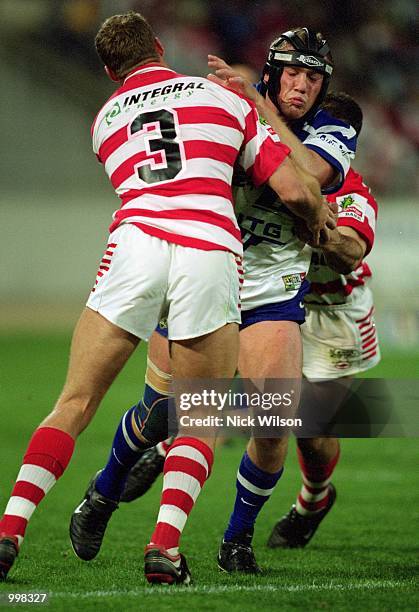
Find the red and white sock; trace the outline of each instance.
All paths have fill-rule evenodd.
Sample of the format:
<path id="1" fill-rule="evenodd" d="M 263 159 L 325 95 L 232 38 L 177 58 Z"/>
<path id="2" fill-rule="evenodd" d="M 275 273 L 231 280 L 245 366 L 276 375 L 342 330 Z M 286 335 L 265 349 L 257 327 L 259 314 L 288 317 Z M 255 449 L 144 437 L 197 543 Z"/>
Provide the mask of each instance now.
<path id="1" fill-rule="evenodd" d="M 339 458 L 339 450 L 334 458 L 325 464 L 319 464 L 305 460 L 301 451 L 297 448 L 298 457 L 301 469 L 303 480 L 302 488 L 297 498 L 296 505 L 296 509 L 298 513 L 304 516 L 312 516 L 324 509 L 327 505 L 329 500 L 329 485 L 332 474 Z"/>
<path id="2" fill-rule="evenodd" d="M 157 524 L 150 543 L 164 548 L 172 555 L 177 555 L 180 537 L 188 517 L 203 486 L 210 474 L 213 462 L 213 452 L 205 443 L 194 438 L 183 437 L 176 440 L 167 453 L 164 468 L 163 490 Z"/>
<path id="3" fill-rule="evenodd" d="M 30 441 L 20 470 L 10 498 L 0 523 L 0 535 L 16 536 L 20 547 L 23 540 L 28 522 L 37 506 L 62 474 L 68 465 L 74 449 L 74 440 L 70 435 L 56 428 L 40 427 L 34 433 Z"/>
<path id="4" fill-rule="evenodd" d="M 163 441 L 158 443 L 156 446 L 157 451 L 162 457 L 166 457 L 167 454 L 174 440 L 174 437 L 169 437 L 169 438 Z"/>

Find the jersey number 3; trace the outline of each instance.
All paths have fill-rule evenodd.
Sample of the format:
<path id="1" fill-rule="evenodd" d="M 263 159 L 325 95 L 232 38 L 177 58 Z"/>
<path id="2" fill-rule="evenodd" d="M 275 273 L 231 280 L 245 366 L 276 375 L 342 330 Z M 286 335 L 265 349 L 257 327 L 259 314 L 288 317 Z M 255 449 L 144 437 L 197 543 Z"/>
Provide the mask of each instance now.
<path id="1" fill-rule="evenodd" d="M 170 180 L 175 178 L 183 168 L 181 150 L 183 146 L 177 130 L 177 121 L 175 121 L 175 111 L 168 109 L 143 112 L 136 116 L 130 127 L 130 135 L 138 137 L 140 133 L 144 135 L 145 153 L 145 159 L 134 166 L 140 180 L 148 184 L 153 184 Z"/>

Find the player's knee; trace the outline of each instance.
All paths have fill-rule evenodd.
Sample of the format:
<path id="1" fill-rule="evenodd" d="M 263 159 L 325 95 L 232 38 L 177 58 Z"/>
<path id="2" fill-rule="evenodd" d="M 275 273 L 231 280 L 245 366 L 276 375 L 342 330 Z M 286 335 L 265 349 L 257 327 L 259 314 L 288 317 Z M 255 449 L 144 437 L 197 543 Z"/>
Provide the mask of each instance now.
<path id="1" fill-rule="evenodd" d="M 338 441 L 336 438 L 328 437 L 317 437 L 313 438 L 297 439 L 298 449 L 307 457 L 311 457 L 314 459 L 333 454 L 337 451 L 338 445 Z"/>
<path id="2" fill-rule="evenodd" d="M 64 389 L 53 410 L 47 418 L 46 421 L 52 421 L 55 427 L 61 428 L 66 431 L 71 431 L 73 435 L 78 435 L 86 428 L 93 418 L 100 402 L 101 398 L 87 394 L 71 391 Z"/>
<path id="3" fill-rule="evenodd" d="M 141 435 L 149 446 L 153 446 L 169 437 L 168 429 L 169 401 L 167 397 L 157 399 L 150 408 L 147 408 L 141 400 L 137 406 L 137 412 Z"/>
<path id="4" fill-rule="evenodd" d="M 285 454 L 287 449 L 287 438 L 255 438 L 254 442 L 257 453 L 262 457 L 268 459 L 272 459 L 276 458 L 280 455 Z"/>

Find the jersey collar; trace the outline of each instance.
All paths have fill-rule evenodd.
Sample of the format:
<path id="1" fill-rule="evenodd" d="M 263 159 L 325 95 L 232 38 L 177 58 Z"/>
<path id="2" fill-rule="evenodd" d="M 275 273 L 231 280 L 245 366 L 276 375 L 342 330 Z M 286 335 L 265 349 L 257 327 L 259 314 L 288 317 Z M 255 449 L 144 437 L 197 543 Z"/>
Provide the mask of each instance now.
<path id="1" fill-rule="evenodd" d="M 125 78 L 123 84 L 130 78 L 137 75 L 155 71 L 161 71 L 170 72 L 176 75 L 175 71 L 169 68 L 158 63 L 151 62 L 143 65 L 139 67 L 135 68 L 131 71 L 128 74 Z"/>

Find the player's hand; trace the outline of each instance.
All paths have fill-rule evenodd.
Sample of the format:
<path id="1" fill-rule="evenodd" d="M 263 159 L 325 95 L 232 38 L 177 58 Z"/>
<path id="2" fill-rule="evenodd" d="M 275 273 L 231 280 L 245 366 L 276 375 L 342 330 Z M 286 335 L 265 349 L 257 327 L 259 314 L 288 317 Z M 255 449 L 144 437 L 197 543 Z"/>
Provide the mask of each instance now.
<path id="1" fill-rule="evenodd" d="M 338 214 L 338 206 L 337 202 L 330 202 L 326 200 L 330 209 L 333 214 L 337 216 Z"/>
<path id="2" fill-rule="evenodd" d="M 312 241 L 312 235 L 304 219 L 297 217 L 294 222 L 294 231 L 296 235 L 299 240 L 310 245 Z"/>
<path id="3" fill-rule="evenodd" d="M 331 231 L 337 227 L 337 220 L 336 215 L 330 207 L 327 201 L 323 197 L 323 205 L 314 211 L 312 218 L 306 220 L 307 227 L 312 236 L 312 240 L 307 243 L 314 247 L 319 247 L 331 238 Z"/>
<path id="4" fill-rule="evenodd" d="M 334 231 L 337 226 L 337 215 L 335 209 L 337 213 L 337 205 L 331 205 L 328 203 L 321 211 L 318 219 L 313 219 L 312 223 L 304 221 L 301 217 L 296 219 L 294 225 L 295 232 L 297 236 L 301 241 L 306 243 L 313 247 L 319 247 L 325 244 L 329 241 L 333 239 Z M 323 218 L 324 225 L 320 226 Z M 318 236 L 317 241 L 314 235 Z"/>
<path id="5" fill-rule="evenodd" d="M 230 66 L 221 58 L 215 55 L 209 54 L 208 55 L 208 67 L 214 72 L 221 69 L 229 69 L 231 70 Z M 238 74 L 237 72 L 236 75 Z"/>
<path id="6" fill-rule="evenodd" d="M 336 229 L 337 225 L 337 204 L 332 205 L 328 203 L 328 211 L 326 222 L 326 227 L 331 230 L 332 230 Z M 335 211 L 336 208 L 336 213 Z"/>

